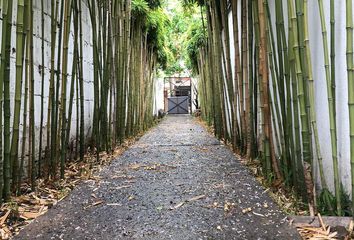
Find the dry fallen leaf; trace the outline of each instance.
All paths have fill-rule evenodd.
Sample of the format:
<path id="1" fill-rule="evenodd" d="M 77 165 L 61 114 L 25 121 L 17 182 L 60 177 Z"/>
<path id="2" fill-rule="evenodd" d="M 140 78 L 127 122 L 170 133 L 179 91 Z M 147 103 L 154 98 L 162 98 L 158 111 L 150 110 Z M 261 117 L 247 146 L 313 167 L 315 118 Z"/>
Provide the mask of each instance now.
<path id="1" fill-rule="evenodd" d="M 38 217 L 44 213 L 38 212 L 24 212 L 20 214 L 20 217 L 26 220 L 33 219 L 34 219 Z"/>
<path id="2" fill-rule="evenodd" d="M 84 207 L 84 209 L 88 209 L 88 208 L 96 206 L 101 204 L 105 202 L 103 200 L 99 200 L 95 202 Z"/>
<path id="3" fill-rule="evenodd" d="M 173 207 L 170 208 L 170 210 L 173 210 L 178 208 L 189 202 L 196 201 L 202 199 L 206 197 L 206 195 L 198 195 L 200 196 L 196 196 L 181 202 Z"/>
<path id="4" fill-rule="evenodd" d="M 132 187 L 132 185 L 122 185 L 124 186 L 115 187 L 114 190 L 118 190 Z"/>
<path id="5" fill-rule="evenodd" d="M 116 203 L 108 203 L 105 205 L 110 206 L 122 206 L 122 204 Z"/>
<path id="6" fill-rule="evenodd" d="M 206 197 L 206 195 L 200 195 L 195 197 L 194 197 L 187 200 L 189 202 L 196 201 Z"/>
<path id="7" fill-rule="evenodd" d="M 337 239 L 338 232 L 331 232 L 331 227 L 326 225 L 323 220 L 320 214 L 318 214 L 318 218 L 320 225 L 320 227 L 309 226 L 303 225 L 305 226 L 300 226 L 297 228 L 299 232 L 303 239 L 316 240 L 325 239 L 329 240 L 333 240 Z"/>
<path id="8" fill-rule="evenodd" d="M 257 216 L 264 217 L 265 217 L 265 215 L 258 213 L 257 213 L 253 211 L 253 214 Z"/>
<path id="9" fill-rule="evenodd" d="M 11 236 L 11 232 L 7 226 L 3 226 L 5 227 L 1 227 L 0 230 L 0 238 L 4 240 L 7 239 L 9 239 Z"/>
<path id="10" fill-rule="evenodd" d="M 139 164 L 135 163 L 137 164 L 132 164 L 128 166 L 129 169 L 134 170 L 138 170 L 142 167 L 145 167 L 143 165 Z"/>
<path id="11" fill-rule="evenodd" d="M 2 226 L 6 221 L 6 220 L 8 217 L 11 211 L 11 209 L 9 209 L 5 214 L 5 215 L 0 218 L 0 226 Z"/>
<path id="12" fill-rule="evenodd" d="M 171 207 L 171 211 L 172 210 L 176 209 L 182 206 L 186 203 L 186 201 L 182 201 L 184 202 L 181 202 L 173 207 Z"/>

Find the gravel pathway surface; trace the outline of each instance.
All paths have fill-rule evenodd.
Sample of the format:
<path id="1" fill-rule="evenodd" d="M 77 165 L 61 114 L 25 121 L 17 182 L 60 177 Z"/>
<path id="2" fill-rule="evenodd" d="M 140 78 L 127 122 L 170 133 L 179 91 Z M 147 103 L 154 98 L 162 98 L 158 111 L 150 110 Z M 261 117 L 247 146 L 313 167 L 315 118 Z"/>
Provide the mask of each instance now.
<path id="1" fill-rule="evenodd" d="M 101 180 L 83 182 L 64 200 L 26 227 L 15 239 L 117 239 L 130 240 L 155 239 L 192 240 L 205 239 L 210 240 L 229 239 L 300 239 L 296 230 L 288 225 L 285 216 L 267 194 L 264 189 L 250 173 L 248 169 L 237 160 L 230 150 L 212 136 L 188 115 L 169 116 L 146 134 L 134 145 L 99 174 Z"/>

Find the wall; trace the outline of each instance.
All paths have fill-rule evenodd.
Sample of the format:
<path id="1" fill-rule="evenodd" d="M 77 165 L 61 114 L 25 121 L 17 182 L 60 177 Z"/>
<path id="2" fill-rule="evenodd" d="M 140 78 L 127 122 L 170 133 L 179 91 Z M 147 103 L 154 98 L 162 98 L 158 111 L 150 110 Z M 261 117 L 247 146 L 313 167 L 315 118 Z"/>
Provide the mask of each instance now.
<path id="1" fill-rule="evenodd" d="M 83 68 L 84 80 L 85 116 L 85 126 L 88 137 L 91 130 L 93 109 L 93 59 L 91 22 L 88 9 L 84 0 L 82 6 L 83 45 L 84 61 Z M 42 64 L 42 50 L 41 46 L 42 42 L 41 0 L 34 0 L 34 27 L 33 31 L 34 43 L 34 67 L 35 89 L 35 122 L 36 146 L 38 150 L 39 141 L 41 102 L 41 87 L 42 77 L 40 71 L 40 67 Z M 48 103 L 50 72 L 51 46 L 51 0 L 44 0 L 45 22 L 44 24 L 45 32 L 44 38 L 45 42 L 44 69 L 44 115 L 43 142 L 46 143 L 46 134 Z M 16 76 L 15 72 L 16 44 L 16 26 L 17 0 L 13 0 L 13 20 L 11 48 L 14 50 L 11 53 L 11 72 L 10 76 L 11 92 L 11 128 L 12 126 L 14 103 L 15 81 Z M 69 45 L 68 71 L 69 75 L 68 77 L 67 92 L 70 88 L 73 54 L 73 31 L 71 31 Z M 76 101 L 81 100 L 76 98 L 76 93 L 74 99 L 71 133 L 72 139 L 76 133 Z M 22 91 L 21 118 L 20 127 L 20 145 L 21 145 L 23 118 L 22 114 L 24 109 L 24 96 L 25 86 L 23 78 Z M 1 32 L 2 22 L 1 20 L 0 27 Z M 57 55 L 54 60 L 57 62 Z M 74 28 L 72 23 L 71 29 Z"/>

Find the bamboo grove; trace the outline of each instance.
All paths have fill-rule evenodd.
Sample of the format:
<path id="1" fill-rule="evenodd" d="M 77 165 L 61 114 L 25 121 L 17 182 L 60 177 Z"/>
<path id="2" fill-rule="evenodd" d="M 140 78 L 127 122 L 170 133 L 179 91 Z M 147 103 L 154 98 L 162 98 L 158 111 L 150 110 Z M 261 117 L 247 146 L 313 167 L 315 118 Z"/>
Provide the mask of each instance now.
<path id="1" fill-rule="evenodd" d="M 66 162 L 76 160 L 85 161 L 84 155 L 87 149 L 95 152 L 98 158 L 101 151 L 111 151 L 126 139 L 150 127 L 153 123 L 154 76 L 157 68 L 163 64 L 166 59 L 163 50 L 163 29 L 167 23 L 159 1 L 129 0 L 124 1 L 116 0 L 16 0 L 3 0 L 1 7 L 2 17 L 1 42 L 0 91 L 0 133 L 0 200 L 9 200 L 12 194 L 21 194 L 21 183 L 28 180 L 34 190 L 38 177 L 54 181 L 64 177 Z M 92 56 L 92 63 L 88 62 L 88 51 Z M 85 29 L 85 24 L 89 26 L 91 36 Z M 11 86 L 16 86 L 12 95 Z M 13 37 L 12 29 L 17 29 Z M 15 64 L 10 59 L 15 57 Z"/>
<path id="2" fill-rule="evenodd" d="M 316 1 L 322 34 L 320 43 L 323 47 L 323 55 L 325 78 L 327 89 L 328 109 L 329 115 L 324 117 L 329 118 L 333 167 L 334 176 L 331 180 L 334 186 L 333 194 L 329 189 L 322 160 L 323 147 L 319 141 L 319 131 L 324 131 L 318 128 L 315 101 L 315 81 L 323 81 L 314 78 L 309 37 L 309 0 L 273 0 L 259 0 L 211 1 L 183 1 L 187 4 L 199 4 L 206 25 L 196 26 L 192 29 L 195 33 L 188 44 L 189 54 L 195 72 L 200 78 L 199 90 L 202 109 L 202 117 L 210 124 L 214 126 L 216 136 L 231 143 L 235 150 L 249 159 L 259 160 L 263 174 L 268 182 L 277 188 L 282 183 L 289 189 L 293 189 L 308 205 L 311 216 L 319 211 L 334 215 L 351 215 L 351 205 L 347 194 L 344 190 L 339 173 L 336 112 L 336 63 L 336 21 L 334 11 L 336 1 L 330 0 L 330 12 L 325 12 L 323 0 Z M 352 0 L 346 0 L 346 26 L 347 48 L 348 92 L 349 96 L 351 160 L 352 184 L 354 175 L 353 114 L 354 110 L 353 65 L 353 31 Z M 317 170 L 320 175 L 320 187 L 314 182 Z M 330 14 L 330 29 L 326 29 L 326 18 Z"/>

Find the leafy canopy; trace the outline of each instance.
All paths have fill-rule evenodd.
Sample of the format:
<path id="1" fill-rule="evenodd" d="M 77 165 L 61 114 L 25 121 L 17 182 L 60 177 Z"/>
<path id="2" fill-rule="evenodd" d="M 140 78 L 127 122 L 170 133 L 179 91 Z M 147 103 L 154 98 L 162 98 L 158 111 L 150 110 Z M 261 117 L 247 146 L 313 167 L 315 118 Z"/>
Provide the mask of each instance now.
<path id="1" fill-rule="evenodd" d="M 206 37 L 201 18 L 201 12 L 205 4 L 205 0 L 132 0 L 132 18 L 136 21 L 140 23 L 143 30 L 146 34 L 149 47 L 156 53 L 158 61 L 161 67 L 167 75 L 179 74 L 183 72 L 188 68 L 192 73 L 197 73 L 198 49 L 206 44 Z"/>

